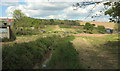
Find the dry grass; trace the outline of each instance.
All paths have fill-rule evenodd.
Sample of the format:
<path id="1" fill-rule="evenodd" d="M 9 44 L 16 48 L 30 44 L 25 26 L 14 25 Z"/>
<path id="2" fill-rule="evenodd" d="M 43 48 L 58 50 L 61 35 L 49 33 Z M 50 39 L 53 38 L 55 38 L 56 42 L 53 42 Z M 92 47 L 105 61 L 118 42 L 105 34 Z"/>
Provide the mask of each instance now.
<path id="1" fill-rule="evenodd" d="M 73 34 L 71 35 L 78 36 L 85 36 L 90 37 L 88 36 L 93 37 L 101 37 L 107 35 L 111 35 L 109 34 L 90 34 L 82 33 L 80 34 Z"/>
<path id="2" fill-rule="evenodd" d="M 2 42 L 2 46 L 9 44 L 7 45 L 13 45 L 15 43 L 20 43 L 27 42 L 34 41 L 40 37 L 42 36 L 37 35 L 33 35 L 31 36 L 22 36 L 16 37 L 16 40 L 14 41 L 6 42 Z"/>
<path id="3" fill-rule="evenodd" d="M 86 22 L 88 22 L 92 24 L 93 24 L 97 25 L 94 27 L 98 27 L 96 26 L 101 25 L 105 26 L 105 28 L 108 28 L 113 29 L 115 24 L 116 23 L 110 22 L 101 22 L 89 21 L 84 21 L 80 22 L 81 25 L 85 25 Z"/>
<path id="4" fill-rule="evenodd" d="M 75 48 L 79 53 L 79 58 L 81 63 L 85 69 L 90 69 L 88 68 L 93 69 L 116 69 L 118 65 L 117 54 L 112 54 L 107 50 L 102 50 L 105 48 L 101 49 L 102 46 L 98 47 L 94 46 L 94 45 L 98 44 L 98 45 L 102 43 L 103 41 L 103 44 L 105 40 L 107 40 L 107 38 L 105 39 L 102 39 L 102 38 L 110 36 L 108 37 L 112 37 L 109 35 L 106 36 L 102 36 L 98 38 L 100 39 L 96 39 L 99 37 L 83 36 L 85 37 L 81 36 L 83 37 L 78 36 L 80 37 L 77 36 L 73 41 L 73 44 Z M 98 41 L 99 41 L 98 43 L 94 43 Z M 91 42 L 92 37 L 93 39 Z M 115 35 L 111 36 L 114 37 L 114 36 Z M 97 40 L 94 40 L 95 39 Z"/>

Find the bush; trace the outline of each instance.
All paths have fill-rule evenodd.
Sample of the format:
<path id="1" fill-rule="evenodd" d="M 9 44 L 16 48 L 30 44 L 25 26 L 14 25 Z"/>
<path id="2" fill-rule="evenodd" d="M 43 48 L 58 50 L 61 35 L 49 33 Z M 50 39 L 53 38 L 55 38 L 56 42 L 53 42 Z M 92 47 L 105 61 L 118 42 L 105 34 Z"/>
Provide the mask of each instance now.
<path id="1" fill-rule="evenodd" d="M 71 36 L 66 37 L 68 38 L 59 39 L 56 44 L 53 45 L 54 49 L 55 49 L 52 54 L 51 60 L 49 61 L 47 65 L 47 69 L 80 69 L 81 67 L 80 63 L 79 65 L 79 60 L 77 52 L 74 48 L 72 44 L 69 40 L 69 37 Z"/>
<path id="2" fill-rule="evenodd" d="M 84 26 L 84 30 L 85 29 L 88 31 L 92 31 L 94 28 L 95 27 L 91 24 L 87 22 Z"/>
<path id="3" fill-rule="evenodd" d="M 77 31 L 78 33 L 82 33 L 82 31 Z"/>
<path id="4" fill-rule="evenodd" d="M 54 33 L 58 33 L 58 31 L 54 31 Z"/>
<path id="5" fill-rule="evenodd" d="M 1 39 L 3 43 L 4 42 L 11 41 L 6 37 L 4 38 L 0 38 L 0 41 Z"/>
<path id="6" fill-rule="evenodd" d="M 95 24 L 91 24 L 94 26 L 95 26 Z"/>
<path id="7" fill-rule="evenodd" d="M 89 34 L 94 34 L 91 32 L 89 32 Z"/>
<path id="8" fill-rule="evenodd" d="M 48 68 L 53 68 L 66 69 L 70 68 L 69 69 L 73 68 L 71 69 L 77 69 L 81 68 L 81 65 L 79 64 L 79 60 L 77 52 L 72 45 L 72 43 L 70 41 L 74 39 L 74 36 L 68 36 L 64 38 L 61 38 L 55 35 L 53 37 L 39 38 L 38 40 L 26 43 L 21 43 L 17 44 L 17 43 L 12 46 L 7 46 L 3 47 L 3 51 L 2 56 L 3 54 L 2 60 L 3 64 L 2 65 L 3 70 L 6 69 L 32 69 L 36 63 L 41 63 L 41 62 L 45 57 L 46 52 L 50 51 L 48 50 L 50 49 L 46 48 L 51 46 L 54 49 L 52 53 L 52 57 L 48 64 L 47 65 Z"/>
<path id="9" fill-rule="evenodd" d="M 35 30 L 28 29 L 24 29 L 24 31 L 19 29 L 16 31 L 16 35 L 32 35 L 36 34 L 37 30 L 33 29 Z"/>
<path id="10" fill-rule="evenodd" d="M 46 38 L 39 38 L 38 40 L 31 42 L 27 43 L 23 43 L 15 44 L 12 46 L 5 46 L 3 49 L 3 69 L 30 69 L 34 66 L 36 62 L 39 62 L 40 63 L 44 57 L 46 53 L 47 51 L 48 53 L 48 49 L 47 47 L 51 46 L 54 39 L 50 39 L 53 37 L 50 37 Z"/>
<path id="11" fill-rule="evenodd" d="M 120 32 L 120 24 L 118 23 L 116 23 L 114 27 L 114 29 L 116 32 Z"/>
<path id="12" fill-rule="evenodd" d="M 98 26 L 97 29 L 99 33 L 105 33 L 105 27 L 103 26 Z"/>

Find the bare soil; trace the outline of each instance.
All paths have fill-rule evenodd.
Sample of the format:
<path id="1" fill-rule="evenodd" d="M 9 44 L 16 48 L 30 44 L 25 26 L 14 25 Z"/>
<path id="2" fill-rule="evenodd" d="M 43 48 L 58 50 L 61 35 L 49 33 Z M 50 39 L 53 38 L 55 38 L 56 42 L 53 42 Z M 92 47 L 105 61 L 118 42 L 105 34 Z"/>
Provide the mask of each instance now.
<path id="1" fill-rule="evenodd" d="M 78 36 L 84 36 L 97 37 L 101 37 L 107 35 L 111 35 L 109 34 L 87 34 L 83 33 L 81 34 L 73 34 L 71 35 Z"/>

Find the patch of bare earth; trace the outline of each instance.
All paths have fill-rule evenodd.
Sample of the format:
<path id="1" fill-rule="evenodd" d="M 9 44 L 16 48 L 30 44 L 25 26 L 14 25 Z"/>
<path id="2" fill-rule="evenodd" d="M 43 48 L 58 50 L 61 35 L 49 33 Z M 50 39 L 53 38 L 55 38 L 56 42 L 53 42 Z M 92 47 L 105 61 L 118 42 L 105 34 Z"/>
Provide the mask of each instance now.
<path id="1" fill-rule="evenodd" d="M 79 54 L 80 63 L 82 64 L 84 69 L 117 69 L 118 67 L 118 61 L 117 63 L 118 59 L 116 55 L 115 57 L 114 55 L 109 53 L 108 51 L 102 50 L 97 47 L 95 47 L 87 41 L 87 40 L 80 37 L 77 37 L 72 41 L 75 48 L 78 52 Z"/>
<path id="2" fill-rule="evenodd" d="M 65 29 L 64 28 L 60 28 L 59 25 L 56 25 L 56 30 L 59 31 L 65 31 Z"/>
<path id="3" fill-rule="evenodd" d="M 97 37 L 101 37 L 106 35 L 110 35 L 108 34 L 88 34 L 82 33 L 84 34 L 73 34 L 71 35 L 78 36 L 86 36 Z"/>

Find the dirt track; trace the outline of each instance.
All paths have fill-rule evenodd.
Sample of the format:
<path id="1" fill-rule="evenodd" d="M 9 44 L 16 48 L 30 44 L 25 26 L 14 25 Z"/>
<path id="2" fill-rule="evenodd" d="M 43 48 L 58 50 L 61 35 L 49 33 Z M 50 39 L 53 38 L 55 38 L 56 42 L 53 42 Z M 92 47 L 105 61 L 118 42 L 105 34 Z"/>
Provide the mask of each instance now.
<path id="1" fill-rule="evenodd" d="M 73 34 L 71 35 L 78 36 L 88 36 L 97 37 L 101 37 L 107 35 L 111 35 L 109 34 L 86 34 L 82 33 L 84 34 Z"/>

